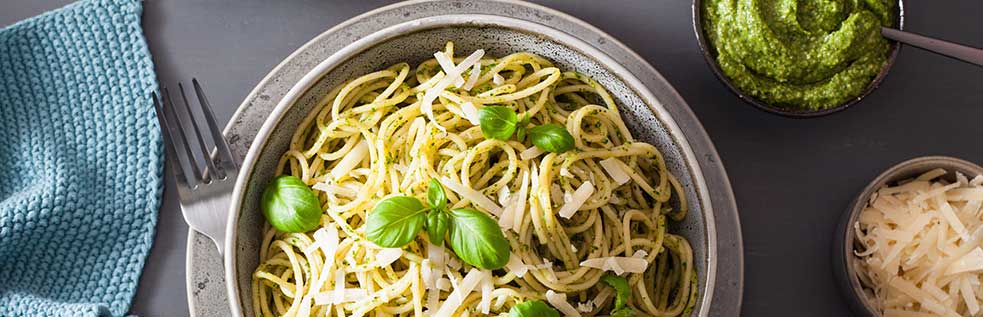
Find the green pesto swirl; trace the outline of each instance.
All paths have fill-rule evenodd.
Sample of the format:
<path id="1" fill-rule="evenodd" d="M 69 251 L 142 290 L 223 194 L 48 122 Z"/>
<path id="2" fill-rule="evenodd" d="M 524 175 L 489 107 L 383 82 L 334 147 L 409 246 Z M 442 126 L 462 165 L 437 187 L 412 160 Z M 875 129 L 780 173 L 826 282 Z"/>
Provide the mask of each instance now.
<path id="1" fill-rule="evenodd" d="M 744 93 L 774 106 L 791 109 L 818 111 L 834 107 L 860 95 L 876 76 L 887 61 L 890 51 L 890 43 L 880 35 L 880 26 L 892 26 L 896 3 L 883 0 L 705 0 L 703 8 L 703 27 L 712 48 L 716 51 L 718 64 L 731 83 Z"/>

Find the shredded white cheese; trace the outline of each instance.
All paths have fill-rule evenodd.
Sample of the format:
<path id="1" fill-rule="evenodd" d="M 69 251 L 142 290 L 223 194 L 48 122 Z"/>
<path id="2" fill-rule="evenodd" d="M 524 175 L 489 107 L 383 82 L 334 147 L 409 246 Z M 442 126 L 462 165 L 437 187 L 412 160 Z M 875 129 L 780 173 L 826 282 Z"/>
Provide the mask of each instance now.
<path id="1" fill-rule="evenodd" d="M 593 302 L 590 301 L 586 302 L 578 303 L 577 308 L 579 312 L 587 313 L 592 311 L 593 309 Z"/>
<path id="2" fill-rule="evenodd" d="M 444 69 L 444 77 L 433 86 L 426 90 L 420 106 L 421 111 L 425 114 L 430 121 L 435 123 L 438 129 L 442 131 L 447 131 L 444 127 L 437 123 L 433 111 L 433 103 L 446 88 L 452 84 L 460 83 L 462 86 L 464 82 L 461 75 L 464 71 L 479 61 L 484 54 L 484 51 L 479 49 L 469 56 L 458 65 L 453 65 L 453 62 L 442 52 L 438 52 L 434 54 L 435 57 Z"/>
<path id="3" fill-rule="evenodd" d="M 433 316 L 434 317 L 451 317 L 454 312 L 459 308 L 465 298 L 485 279 L 490 277 L 490 271 L 480 270 L 472 268 L 456 287 L 454 287 L 454 291 L 450 294 Z"/>
<path id="4" fill-rule="evenodd" d="M 505 211 L 503 213 L 499 219 L 500 227 L 512 229 L 513 231 L 520 232 L 521 227 L 529 191 L 530 173 L 529 171 L 524 171 L 522 177 L 521 184 L 519 190 L 516 194 L 511 195 Z"/>
<path id="5" fill-rule="evenodd" d="M 362 140 L 352 148 L 352 150 L 341 159 L 330 172 L 334 180 L 336 181 L 347 175 L 365 159 L 368 155 L 368 145 L 365 140 Z"/>
<path id="6" fill-rule="evenodd" d="M 559 174 L 564 177 L 570 178 L 574 178 L 575 176 L 565 167 L 561 167 Z"/>
<path id="7" fill-rule="evenodd" d="M 447 255 L 445 250 L 442 246 L 438 246 L 430 243 L 427 247 L 428 251 L 428 258 L 423 261 L 423 270 L 421 274 L 428 292 L 426 306 L 429 311 L 435 311 L 439 303 L 439 291 L 438 282 L 446 271 L 446 262 Z"/>
<path id="8" fill-rule="evenodd" d="M 613 157 L 602 160 L 599 162 L 602 167 L 612 178 L 616 184 L 621 185 L 627 183 L 630 179 L 630 172 L 627 167 L 622 161 L 615 157 Z"/>
<path id="9" fill-rule="evenodd" d="M 474 64 L 467 80 L 463 87 L 464 90 L 469 91 L 473 88 L 477 81 L 480 75 L 481 68 L 481 64 L 480 60 Z"/>
<path id="10" fill-rule="evenodd" d="M 511 193 L 508 186 L 503 186 L 498 192 L 498 202 L 503 205 L 507 205 L 508 202 L 511 195 Z"/>
<path id="11" fill-rule="evenodd" d="M 516 254 L 512 253 L 506 266 L 509 272 L 514 273 L 517 277 L 522 278 L 528 272 L 529 266 L 525 265 L 520 258 Z"/>
<path id="12" fill-rule="evenodd" d="M 595 268 L 607 271 L 611 271 L 619 275 L 626 273 L 642 273 L 646 270 L 648 263 L 644 258 L 638 257 L 600 257 L 588 259 L 580 263 L 581 266 Z"/>
<path id="13" fill-rule="evenodd" d="M 580 312 L 567 301 L 567 295 L 564 293 L 557 293 L 552 290 L 547 290 L 546 295 L 547 300 L 551 306 L 555 308 L 567 317 L 579 317 L 581 316 Z"/>
<path id="14" fill-rule="evenodd" d="M 496 86 L 500 86 L 505 83 L 505 78 L 499 74 L 497 73 L 496 72 L 493 76 L 493 82 Z"/>
<path id="15" fill-rule="evenodd" d="M 349 198 L 357 196 L 357 192 L 355 190 L 345 187 L 330 184 L 322 182 L 319 182 L 312 185 L 312 189 L 324 192 L 330 195 L 346 197 L 350 197 Z"/>
<path id="16" fill-rule="evenodd" d="M 559 216 L 570 219 L 583 205 L 594 192 L 594 186 L 589 182 L 584 182 L 573 193 L 570 201 L 565 203 L 558 212 Z"/>
<path id="17" fill-rule="evenodd" d="M 451 79 L 455 88 L 460 88 L 466 83 L 462 76 L 464 71 L 457 72 L 451 56 L 449 56 L 444 52 L 436 52 L 434 55 L 435 59 L 441 67 L 443 72 L 448 75 L 446 76 L 453 77 Z"/>
<path id="18" fill-rule="evenodd" d="M 477 308 L 485 315 L 489 314 L 491 308 L 492 292 L 494 289 L 494 281 L 491 274 L 485 274 L 481 282 L 481 298 L 479 304 Z"/>
<path id="19" fill-rule="evenodd" d="M 385 248 L 376 254 L 375 266 L 382 267 L 387 266 L 391 264 L 400 258 L 403 254 L 403 250 L 398 248 Z"/>
<path id="20" fill-rule="evenodd" d="M 544 153 L 545 153 L 545 151 L 535 146 L 533 146 L 529 148 L 520 152 L 520 159 L 524 161 L 532 159 Z"/>
<path id="21" fill-rule="evenodd" d="M 467 119 L 472 125 L 480 125 L 479 115 L 478 114 L 478 110 L 473 103 L 469 102 L 465 102 L 460 105 L 461 110 L 463 114 L 463 117 Z"/>
<path id="22" fill-rule="evenodd" d="M 329 275 L 334 268 L 335 263 L 333 260 L 340 243 L 339 233 L 336 227 L 332 225 L 328 225 L 319 229 L 313 234 L 314 242 L 308 250 L 304 251 L 312 254 L 318 247 L 322 252 L 326 259 L 333 259 L 329 261 L 326 261 L 317 279 L 314 284 L 312 289 L 320 290 L 326 281 Z"/>
<path id="23" fill-rule="evenodd" d="M 972 180 L 958 174 L 952 183 L 938 178 L 949 174 L 944 170 L 934 169 L 912 180 L 899 182 L 896 186 L 883 187 L 876 192 L 862 211 L 854 227 L 857 240 L 861 246 L 854 251 L 860 261 L 858 272 L 861 281 L 872 290 L 885 316 L 967 316 L 979 314 L 981 304 L 979 295 L 983 295 L 980 280 L 983 270 L 983 217 L 980 210 L 983 203 L 983 182 L 974 184 L 974 180 L 981 179 L 978 175 Z"/>

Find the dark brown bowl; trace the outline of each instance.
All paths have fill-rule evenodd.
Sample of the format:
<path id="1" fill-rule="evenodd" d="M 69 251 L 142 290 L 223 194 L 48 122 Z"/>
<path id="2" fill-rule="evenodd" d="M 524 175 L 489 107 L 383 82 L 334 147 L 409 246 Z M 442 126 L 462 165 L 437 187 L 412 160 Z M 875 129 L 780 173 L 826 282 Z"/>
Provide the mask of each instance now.
<path id="1" fill-rule="evenodd" d="M 721 70 L 716 59 L 717 53 L 716 49 L 708 43 L 702 25 L 702 17 L 703 11 L 702 0 L 694 0 L 692 6 L 693 26 L 701 50 L 706 61 L 717 78 L 741 99 L 759 109 L 770 113 L 795 118 L 813 118 L 839 112 L 855 104 L 875 90 L 884 79 L 893 65 L 901 45 L 894 41 L 888 59 L 878 74 L 860 95 L 848 100 L 837 106 L 817 111 L 795 109 L 773 106 L 768 103 L 745 94 L 731 82 Z M 904 19 L 903 0 L 898 0 L 898 29 L 903 29 Z"/>

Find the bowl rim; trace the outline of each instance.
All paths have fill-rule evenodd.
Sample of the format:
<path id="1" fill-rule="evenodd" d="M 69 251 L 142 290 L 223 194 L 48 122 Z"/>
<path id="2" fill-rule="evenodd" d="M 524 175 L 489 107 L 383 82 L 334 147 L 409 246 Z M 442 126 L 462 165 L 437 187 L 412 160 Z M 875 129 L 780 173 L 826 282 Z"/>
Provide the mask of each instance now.
<path id="1" fill-rule="evenodd" d="M 716 49 L 708 43 L 705 31 L 702 26 L 703 0 L 693 0 L 691 8 L 694 32 L 702 55 L 704 59 L 717 79 L 725 85 L 729 91 L 745 102 L 760 110 L 773 114 L 793 118 L 812 118 L 824 116 L 842 111 L 854 105 L 877 89 L 887 76 L 896 61 L 901 46 L 899 42 L 889 40 L 892 47 L 887 60 L 877 75 L 858 96 L 852 98 L 834 107 L 816 111 L 789 109 L 773 106 L 752 96 L 746 94 L 732 83 L 728 77 L 723 73 L 716 59 Z M 904 7 L 903 0 L 898 0 L 898 30 L 904 30 Z"/>
<path id="2" fill-rule="evenodd" d="M 404 22 L 381 29 L 350 44 L 323 60 L 303 76 L 284 96 L 265 120 L 243 160 L 230 202 L 223 258 L 225 269 L 226 286 L 230 307 L 234 315 L 243 315 L 236 262 L 239 216 L 256 162 L 275 128 L 298 100 L 325 75 L 343 63 L 379 43 L 411 33 L 439 28 L 469 26 L 489 26 L 509 29 L 530 34 L 554 41 L 568 48 L 589 57 L 608 70 L 642 100 L 667 131 L 674 144 L 679 148 L 684 162 L 683 167 L 689 170 L 702 211 L 706 251 L 702 260 L 707 263 L 704 283 L 698 286 L 704 289 L 702 301 L 699 305 L 700 316 L 708 316 L 715 288 L 717 264 L 717 245 L 714 213 L 707 183 L 697 158 L 686 137 L 669 112 L 648 88 L 632 73 L 605 53 L 580 39 L 546 25 L 510 17 L 485 14 L 447 14 L 425 17 Z"/>
<path id="3" fill-rule="evenodd" d="M 879 174 L 855 197 L 841 217 L 834 240 L 833 251 L 833 269 L 841 294 L 855 313 L 870 316 L 875 316 L 879 314 L 876 307 L 864 293 L 865 288 L 859 280 L 856 267 L 851 263 L 859 259 L 853 253 L 854 249 L 855 233 L 853 226 L 857 221 L 860 213 L 867 204 L 872 194 L 883 186 L 889 183 L 915 177 L 920 173 L 937 168 L 945 168 L 949 173 L 960 172 L 971 175 L 983 175 L 983 168 L 979 165 L 959 158 L 937 155 L 912 158 L 895 164 Z"/>

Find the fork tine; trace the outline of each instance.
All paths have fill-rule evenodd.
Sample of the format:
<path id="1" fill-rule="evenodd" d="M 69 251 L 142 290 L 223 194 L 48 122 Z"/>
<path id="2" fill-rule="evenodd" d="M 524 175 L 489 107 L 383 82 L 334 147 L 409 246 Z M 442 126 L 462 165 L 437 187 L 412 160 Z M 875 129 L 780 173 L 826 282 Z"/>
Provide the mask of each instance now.
<path id="1" fill-rule="evenodd" d="M 198 119 L 196 119 L 195 115 L 191 108 L 182 84 L 178 83 L 179 90 L 184 104 L 184 109 L 190 119 L 194 132 L 196 138 L 207 168 L 204 182 L 208 183 L 213 179 L 219 179 L 224 178 L 224 172 L 217 169 L 211 157 L 210 151 L 202 136 L 203 132 L 198 125 Z"/>
<path id="2" fill-rule="evenodd" d="M 183 121 L 179 112 L 174 105 L 171 97 L 167 88 L 163 88 L 164 102 L 164 110 L 171 110 L 164 113 L 171 113 L 171 118 L 173 118 L 177 124 L 178 138 L 175 138 L 174 143 L 177 144 L 184 149 L 185 155 L 189 163 L 192 177 L 188 179 L 188 183 L 192 189 L 197 186 L 198 181 L 202 180 L 202 173 L 199 168 L 195 158 L 191 150 L 186 133 L 186 126 Z"/>
<path id="3" fill-rule="evenodd" d="M 189 164 L 186 157 L 179 155 L 177 148 L 173 141 L 173 130 L 171 124 L 168 123 L 157 92 L 152 92 L 152 98 L 154 107 L 158 120 L 165 149 L 165 154 L 167 161 L 171 162 L 171 168 L 174 169 L 173 175 L 179 185 L 186 186 L 191 179 L 191 175 L 187 173 Z"/>
<path id="4" fill-rule="evenodd" d="M 226 166 L 232 170 L 238 169 L 238 165 L 232 155 L 229 146 L 224 137 L 224 135 L 219 129 L 215 119 L 210 104 L 207 99 L 200 84 L 196 78 L 193 78 L 192 81 L 194 89 L 199 101 L 201 108 L 217 149 L 217 153 L 221 163 L 230 165 Z"/>

